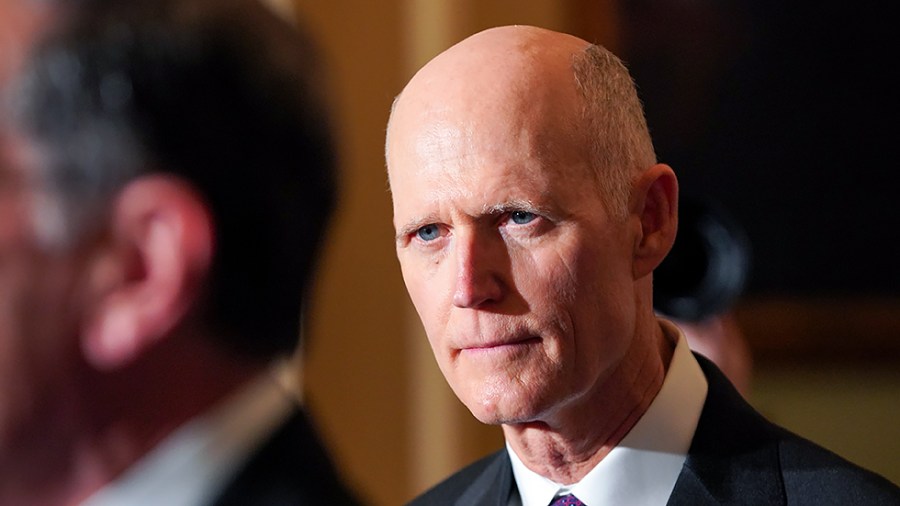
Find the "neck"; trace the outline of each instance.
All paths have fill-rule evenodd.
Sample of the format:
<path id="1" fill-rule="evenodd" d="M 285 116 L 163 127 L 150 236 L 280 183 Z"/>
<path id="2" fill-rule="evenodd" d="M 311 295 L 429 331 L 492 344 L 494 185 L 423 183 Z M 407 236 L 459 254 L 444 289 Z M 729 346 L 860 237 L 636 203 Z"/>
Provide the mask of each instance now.
<path id="1" fill-rule="evenodd" d="M 661 388 L 675 346 L 664 335 L 656 320 L 645 333 L 638 333 L 632 345 L 614 370 L 593 386 L 589 394 L 541 421 L 503 426 L 504 436 L 517 455 L 529 469 L 557 483 L 564 484 L 577 483 L 607 455 L 626 435 L 646 411 Z"/>
<path id="2" fill-rule="evenodd" d="M 198 339 L 182 339 L 177 343 L 164 343 L 121 371 L 99 372 L 86 365 L 72 377 L 68 391 L 61 393 L 59 400 L 52 408 L 43 409 L 12 447 L 0 454 L 0 504 L 59 505 L 77 504 L 116 478 L 181 425 L 233 392 L 262 369 L 260 365 L 249 366 L 215 349 L 214 345 Z"/>

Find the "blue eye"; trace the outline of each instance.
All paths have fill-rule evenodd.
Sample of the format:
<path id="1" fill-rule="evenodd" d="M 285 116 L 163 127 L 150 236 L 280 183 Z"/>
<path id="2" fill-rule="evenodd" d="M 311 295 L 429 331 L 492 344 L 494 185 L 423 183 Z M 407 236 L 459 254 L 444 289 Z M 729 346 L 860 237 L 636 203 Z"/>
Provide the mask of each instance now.
<path id="1" fill-rule="evenodd" d="M 423 241 L 432 241 L 440 237 L 440 231 L 437 225 L 433 224 L 429 224 L 421 227 L 416 231 L 416 235 Z"/>
<path id="2" fill-rule="evenodd" d="M 533 213 L 525 211 L 514 211 L 510 214 L 510 218 L 513 223 L 523 225 L 521 224 L 526 224 L 532 221 L 536 218 L 536 215 Z"/>

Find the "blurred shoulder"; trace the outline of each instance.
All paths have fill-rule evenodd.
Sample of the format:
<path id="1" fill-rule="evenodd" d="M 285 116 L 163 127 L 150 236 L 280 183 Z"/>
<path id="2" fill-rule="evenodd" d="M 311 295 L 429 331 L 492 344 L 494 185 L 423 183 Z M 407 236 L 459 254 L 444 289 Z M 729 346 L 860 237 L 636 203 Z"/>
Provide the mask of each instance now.
<path id="1" fill-rule="evenodd" d="M 508 495 L 512 482 L 511 464 L 506 450 L 504 449 L 485 457 L 467 466 L 436 485 L 408 503 L 408 506 L 471 505 L 480 503 L 490 496 L 495 495 Z"/>

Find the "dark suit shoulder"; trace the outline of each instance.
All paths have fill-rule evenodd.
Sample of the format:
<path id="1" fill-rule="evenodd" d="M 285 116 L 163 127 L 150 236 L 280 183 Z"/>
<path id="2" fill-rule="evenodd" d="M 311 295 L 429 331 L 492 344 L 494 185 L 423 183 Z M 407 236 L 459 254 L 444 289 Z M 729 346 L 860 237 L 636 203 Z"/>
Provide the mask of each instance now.
<path id="1" fill-rule="evenodd" d="M 749 405 L 734 389 L 718 368 L 701 355 L 697 359 L 710 385 L 707 397 L 686 462 L 669 502 L 670 505 L 742 504 L 803 505 L 900 505 L 897 487 L 882 477 L 848 461 L 828 450 L 769 421 Z"/>
<path id="2" fill-rule="evenodd" d="M 511 465 L 505 449 L 487 456 L 467 466 L 436 485 L 408 503 L 408 506 L 434 506 L 466 504 L 471 505 L 479 504 L 489 495 L 508 495 L 511 484 Z"/>
<path id="3" fill-rule="evenodd" d="M 342 480 L 318 436 L 317 432 L 305 413 L 299 409 L 250 457 L 228 486 L 213 504 L 217 506 L 234 506 L 250 504 L 264 506 L 312 505 L 325 504 L 340 506 L 358 506 L 360 502 Z"/>
<path id="4" fill-rule="evenodd" d="M 900 505 L 900 488 L 882 476 L 861 467 L 816 444 L 796 435 L 790 434 L 781 441 L 779 451 L 782 475 L 788 504 L 795 505 L 854 505 L 895 506 Z"/>

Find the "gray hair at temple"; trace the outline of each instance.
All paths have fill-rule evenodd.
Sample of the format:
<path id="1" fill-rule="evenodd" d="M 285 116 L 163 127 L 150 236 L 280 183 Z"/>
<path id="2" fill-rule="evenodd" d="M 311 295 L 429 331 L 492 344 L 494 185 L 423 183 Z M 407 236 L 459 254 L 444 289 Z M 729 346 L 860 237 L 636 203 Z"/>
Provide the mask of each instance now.
<path id="1" fill-rule="evenodd" d="M 623 62 L 608 50 L 598 45 L 590 45 L 582 52 L 575 55 L 573 65 L 576 86 L 584 102 L 583 117 L 590 140 L 592 162 L 596 180 L 601 190 L 609 212 L 615 217 L 623 220 L 627 215 L 633 175 L 658 163 L 635 84 Z"/>

